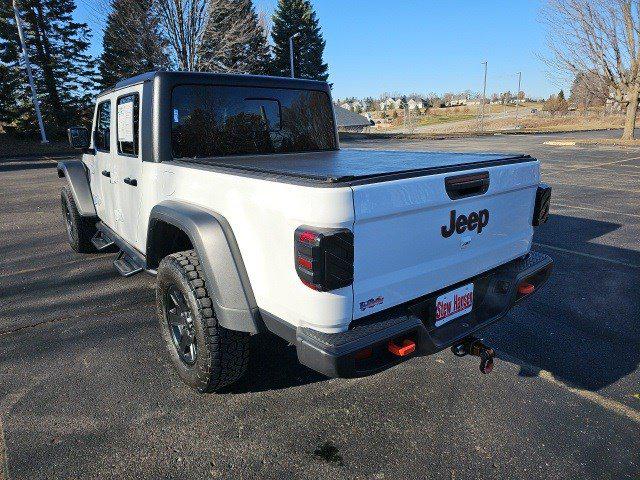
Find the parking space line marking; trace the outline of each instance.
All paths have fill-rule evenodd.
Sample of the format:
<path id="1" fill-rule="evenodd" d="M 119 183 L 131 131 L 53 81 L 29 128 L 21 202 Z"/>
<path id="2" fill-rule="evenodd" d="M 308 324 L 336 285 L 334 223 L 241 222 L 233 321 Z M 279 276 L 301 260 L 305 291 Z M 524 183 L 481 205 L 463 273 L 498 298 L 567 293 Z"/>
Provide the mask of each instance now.
<path id="1" fill-rule="evenodd" d="M 589 390 L 581 389 L 570 386 L 561 381 L 557 380 L 553 374 L 545 370 L 540 370 L 537 376 L 548 382 L 558 386 L 580 397 L 598 405 L 605 409 L 627 418 L 635 423 L 640 424 L 640 412 L 619 402 L 602 396 Z"/>
<path id="2" fill-rule="evenodd" d="M 526 368 L 534 372 L 538 372 L 537 376 L 541 379 L 560 387 L 579 397 L 589 401 L 607 410 L 627 418 L 635 423 L 640 424 L 640 412 L 628 406 L 589 390 L 573 387 L 557 379 L 553 373 L 526 363 L 518 358 L 498 351 L 499 357 L 509 362 Z"/>
<path id="3" fill-rule="evenodd" d="M 636 172 L 634 171 L 633 173 L 629 172 L 617 172 L 614 170 L 610 170 L 599 167 L 597 169 L 589 173 L 600 173 L 608 175 L 615 174 L 623 176 L 626 178 L 640 178 L 640 172 Z M 629 166 L 624 166 L 627 167 L 638 167 L 636 166 L 631 165 Z"/>
<path id="4" fill-rule="evenodd" d="M 638 189 L 633 190 L 631 189 L 625 189 L 615 188 L 603 187 L 591 185 L 585 186 L 587 185 L 581 185 L 573 183 L 568 183 L 560 182 L 556 180 L 552 180 L 552 186 L 558 185 L 574 187 L 594 189 L 600 190 L 611 191 L 609 192 L 615 191 L 638 194 Z"/>
<path id="5" fill-rule="evenodd" d="M 619 265 L 637 269 L 640 269 L 640 265 L 621 261 L 608 258 L 583 252 L 576 251 L 563 248 L 535 242 L 534 241 L 533 245 L 539 246 L 547 248 L 565 253 L 569 253 L 599 260 Z"/>
<path id="6" fill-rule="evenodd" d="M 0 480 L 9 480 L 8 466 L 7 453 L 5 441 L 4 436 L 4 431 L 2 418 L 0 414 Z"/>
<path id="7" fill-rule="evenodd" d="M 620 212 L 613 211 L 601 209 L 590 207 L 584 207 L 565 204 L 553 202 L 552 207 L 557 206 L 574 209 L 578 209 L 583 210 L 592 211 L 617 215 L 629 216 L 631 217 L 640 218 L 640 215 Z"/>
<path id="8" fill-rule="evenodd" d="M 630 157 L 632 158 L 628 158 L 615 161 L 607 162 L 591 165 L 586 165 L 574 167 L 569 167 L 571 171 L 572 170 L 586 169 L 615 164 L 622 163 L 626 162 L 640 159 L 640 157 Z"/>

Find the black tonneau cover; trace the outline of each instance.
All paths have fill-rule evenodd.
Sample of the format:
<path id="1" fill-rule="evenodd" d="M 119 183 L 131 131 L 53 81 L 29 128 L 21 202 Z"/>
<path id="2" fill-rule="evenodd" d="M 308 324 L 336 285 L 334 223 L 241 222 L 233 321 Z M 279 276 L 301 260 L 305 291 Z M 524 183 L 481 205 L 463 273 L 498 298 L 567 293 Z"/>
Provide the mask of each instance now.
<path id="1" fill-rule="evenodd" d="M 531 156 L 516 154 L 471 153 L 400 151 L 390 151 L 355 149 L 342 149 L 335 151 L 264 155 L 188 159 L 183 157 L 179 161 L 203 164 L 251 173 L 273 179 L 282 178 L 292 180 L 298 179 L 313 183 L 329 184 L 335 186 L 364 184 L 396 179 L 480 168 L 505 164 L 535 161 Z"/>

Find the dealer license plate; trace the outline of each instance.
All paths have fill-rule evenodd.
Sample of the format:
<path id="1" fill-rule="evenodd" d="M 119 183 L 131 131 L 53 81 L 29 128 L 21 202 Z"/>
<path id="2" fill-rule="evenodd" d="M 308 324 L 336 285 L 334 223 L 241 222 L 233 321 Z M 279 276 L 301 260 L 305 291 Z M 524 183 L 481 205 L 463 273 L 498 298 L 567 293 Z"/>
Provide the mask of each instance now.
<path id="1" fill-rule="evenodd" d="M 436 302 L 436 317 L 435 326 L 438 327 L 458 317 L 470 312 L 473 307 L 473 283 L 471 283 L 445 293 L 437 297 Z"/>

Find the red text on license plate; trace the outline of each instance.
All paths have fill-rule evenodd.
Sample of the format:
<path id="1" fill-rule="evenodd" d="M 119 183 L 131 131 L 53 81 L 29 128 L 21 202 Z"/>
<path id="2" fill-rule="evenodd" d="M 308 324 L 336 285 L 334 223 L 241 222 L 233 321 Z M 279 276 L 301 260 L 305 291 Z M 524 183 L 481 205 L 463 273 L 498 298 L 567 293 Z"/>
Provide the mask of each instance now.
<path id="1" fill-rule="evenodd" d="M 436 319 L 435 326 L 438 327 L 454 319 L 471 311 L 473 307 L 473 283 L 471 283 L 445 293 L 437 297 L 436 302 Z"/>

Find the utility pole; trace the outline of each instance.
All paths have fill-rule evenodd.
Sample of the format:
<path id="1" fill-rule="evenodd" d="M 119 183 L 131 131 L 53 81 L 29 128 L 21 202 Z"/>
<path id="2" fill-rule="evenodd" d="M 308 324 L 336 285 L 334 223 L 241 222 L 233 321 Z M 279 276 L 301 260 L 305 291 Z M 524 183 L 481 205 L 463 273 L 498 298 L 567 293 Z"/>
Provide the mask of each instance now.
<path id="1" fill-rule="evenodd" d="M 480 129 L 482 133 L 484 130 L 484 109 L 486 98 L 486 91 L 487 69 L 487 61 L 483 61 L 485 62 L 481 62 L 484 66 L 484 76 L 483 93 L 481 107 L 481 114 Z"/>
<path id="2" fill-rule="evenodd" d="M 41 137 L 41 143 L 48 143 L 41 114 L 36 88 L 33 77 L 29 58 L 20 16 L 16 1 L 17 0 L 13 0 L 13 7 L 23 54 L 23 59 L 27 73 L 31 89 L 33 103 L 39 126 Z"/>
<path id="3" fill-rule="evenodd" d="M 299 36 L 299 33 L 295 33 L 289 37 L 290 55 L 290 68 L 291 78 L 295 78 L 294 69 L 294 44 L 293 39 Z"/>
<path id="4" fill-rule="evenodd" d="M 518 78 L 518 87 L 516 97 L 516 103 L 515 120 L 516 128 L 518 125 L 518 119 L 519 99 L 519 93 L 521 89 L 521 72 L 517 72 Z"/>

